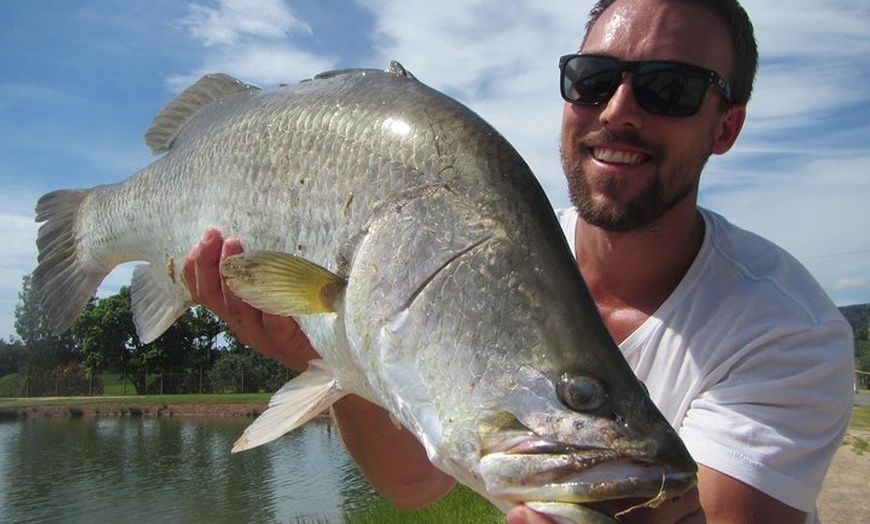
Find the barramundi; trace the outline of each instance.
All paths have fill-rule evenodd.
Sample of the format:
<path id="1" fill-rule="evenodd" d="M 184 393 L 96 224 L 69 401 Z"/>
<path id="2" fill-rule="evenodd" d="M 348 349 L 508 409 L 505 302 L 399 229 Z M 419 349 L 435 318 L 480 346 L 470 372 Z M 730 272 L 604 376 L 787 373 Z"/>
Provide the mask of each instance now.
<path id="1" fill-rule="evenodd" d="M 523 159 L 499 133 L 465 106 L 417 80 L 395 62 L 386 71 L 366 69 L 333 71 L 294 85 L 263 90 L 223 74 L 206 75 L 168 104 L 155 118 L 144 139 L 159 158 L 123 182 L 86 189 L 64 189 L 45 194 L 36 205 L 38 260 L 32 282 L 44 299 L 44 309 L 56 331 L 67 329 L 113 267 L 127 261 L 143 261 L 132 273 L 131 300 L 136 329 L 143 343 L 158 338 L 192 303 L 180 268 L 185 256 L 209 226 L 242 239 L 246 251 L 225 261 L 221 269 L 231 288 L 246 301 L 268 312 L 294 316 L 322 358 L 276 393 L 266 411 L 243 433 L 234 450 L 246 449 L 272 440 L 309 420 L 345 394 L 354 394 L 381 406 L 420 440 L 434 464 L 505 510 L 520 501 L 566 522 L 611 522 L 603 514 L 586 509 L 585 503 L 638 498 L 650 505 L 688 490 L 696 482 L 696 466 L 680 439 L 653 404 L 611 338 L 582 279 L 547 197 Z"/>

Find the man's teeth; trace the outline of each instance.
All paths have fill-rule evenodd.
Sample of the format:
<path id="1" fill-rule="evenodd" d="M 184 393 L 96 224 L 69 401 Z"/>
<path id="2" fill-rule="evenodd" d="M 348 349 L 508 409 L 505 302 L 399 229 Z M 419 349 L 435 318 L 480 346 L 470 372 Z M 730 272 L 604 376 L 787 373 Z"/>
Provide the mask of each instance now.
<path id="1" fill-rule="evenodd" d="M 594 159 L 604 162 L 619 164 L 636 164 L 641 163 L 644 159 L 645 155 L 639 153 L 622 150 L 603 148 L 593 148 L 592 151 Z"/>

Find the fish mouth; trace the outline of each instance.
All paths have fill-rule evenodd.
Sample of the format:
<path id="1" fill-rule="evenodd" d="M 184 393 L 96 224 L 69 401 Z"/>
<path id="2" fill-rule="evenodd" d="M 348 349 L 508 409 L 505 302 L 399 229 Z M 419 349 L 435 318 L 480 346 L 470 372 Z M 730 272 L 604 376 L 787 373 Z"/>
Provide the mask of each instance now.
<path id="1" fill-rule="evenodd" d="M 539 503 L 544 507 L 597 503 L 621 500 L 626 500 L 625 511 L 641 506 L 655 506 L 665 500 L 681 495 L 696 484 L 696 466 L 682 463 L 670 464 L 665 460 L 628 454 L 611 449 L 579 446 L 546 440 L 516 422 L 512 431 L 481 435 L 482 453 L 480 471 L 490 497 L 511 503 Z"/>

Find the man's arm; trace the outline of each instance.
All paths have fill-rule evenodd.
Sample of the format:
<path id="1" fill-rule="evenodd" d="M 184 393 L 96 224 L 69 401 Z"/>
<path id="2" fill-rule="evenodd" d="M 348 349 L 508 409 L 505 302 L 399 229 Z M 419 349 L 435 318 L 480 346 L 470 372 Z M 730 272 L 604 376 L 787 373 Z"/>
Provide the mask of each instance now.
<path id="1" fill-rule="evenodd" d="M 807 519 L 807 514 L 784 503 L 738 480 L 703 465 L 699 465 L 699 479 L 700 499 L 709 523 L 725 524 L 760 523 L 804 524 Z"/>

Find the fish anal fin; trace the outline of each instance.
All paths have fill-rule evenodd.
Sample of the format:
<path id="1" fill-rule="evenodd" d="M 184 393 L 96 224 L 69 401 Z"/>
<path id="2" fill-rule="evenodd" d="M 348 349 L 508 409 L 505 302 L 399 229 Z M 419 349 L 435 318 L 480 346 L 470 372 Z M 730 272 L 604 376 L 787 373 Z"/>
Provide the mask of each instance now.
<path id="1" fill-rule="evenodd" d="M 140 341 L 144 343 L 149 343 L 155 340 L 169 328 L 190 306 L 189 298 L 181 288 L 175 285 L 163 274 L 158 272 L 149 264 L 141 264 L 134 269 L 130 293 L 133 318 Z"/>
<path id="2" fill-rule="evenodd" d="M 229 95 L 244 92 L 253 92 L 260 89 L 247 84 L 231 76 L 221 73 L 216 73 L 204 76 L 169 103 L 157 114 L 145 135 L 145 141 L 155 155 L 168 151 L 180 131 L 193 115 L 203 108 Z"/>
<path id="3" fill-rule="evenodd" d="M 221 271 L 230 289 L 246 302 L 268 313 L 287 316 L 334 312 L 336 300 L 344 290 L 346 283 L 344 279 L 324 268 L 307 260 L 290 254 L 271 251 L 251 251 L 228 257 L 221 263 Z"/>
<path id="4" fill-rule="evenodd" d="M 233 453 L 247 450 L 268 443 L 301 426 L 324 411 L 336 401 L 346 395 L 337 382 L 330 367 L 323 360 L 311 360 L 306 371 L 283 386 L 270 400 L 268 408 L 248 427 L 232 448 Z"/>

